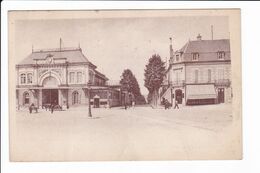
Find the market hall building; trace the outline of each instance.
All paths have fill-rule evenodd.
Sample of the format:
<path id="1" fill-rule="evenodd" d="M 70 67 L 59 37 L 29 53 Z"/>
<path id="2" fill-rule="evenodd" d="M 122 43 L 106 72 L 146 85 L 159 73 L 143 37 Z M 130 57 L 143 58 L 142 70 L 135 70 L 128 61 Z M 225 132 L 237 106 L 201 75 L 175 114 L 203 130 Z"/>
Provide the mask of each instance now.
<path id="1" fill-rule="evenodd" d="M 173 52 L 171 37 L 170 40 L 170 55 L 169 66 L 166 72 L 163 84 L 160 90 L 160 99 L 165 98 L 174 104 L 176 100 L 180 104 L 186 105 L 205 104 L 228 103 L 232 101 L 231 72 L 231 63 L 230 40 L 228 39 L 203 40 L 201 35 L 197 35 L 197 40 L 188 41 L 181 49 Z"/>
<path id="2" fill-rule="evenodd" d="M 89 92 L 91 104 L 94 107 L 118 106 L 120 103 L 120 87 L 107 85 L 108 79 L 105 75 L 97 71 L 97 67 L 88 60 L 82 52 L 81 47 L 77 48 L 63 48 L 39 50 L 32 50 L 32 53 L 18 64 L 16 66 L 17 79 L 16 92 L 16 100 L 17 108 L 26 107 L 32 104 L 36 105 L 40 108 L 52 103 L 59 104 L 60 106 L 69 108 L 70 106 L 84 105 L 89 103 Z"/>

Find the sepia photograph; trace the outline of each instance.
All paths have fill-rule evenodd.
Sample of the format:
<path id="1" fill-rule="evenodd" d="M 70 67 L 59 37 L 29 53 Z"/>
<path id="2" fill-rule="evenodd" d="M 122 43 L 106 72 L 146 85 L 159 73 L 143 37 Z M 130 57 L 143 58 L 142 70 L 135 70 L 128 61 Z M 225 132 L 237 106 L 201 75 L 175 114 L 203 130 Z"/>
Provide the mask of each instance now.
<path id="1" fill-rule="evenodd" d="M 9 106 L 9 117 L 10 161 L 16 162 L 63 161 L 137 161 L 170 160 L 242 160 L 242 140 L 241 57 L 241 38 L 240 9 L 224 9 L 184 10 L 123 10 L 19 11 L 8 11 L 8 32 Z"/>

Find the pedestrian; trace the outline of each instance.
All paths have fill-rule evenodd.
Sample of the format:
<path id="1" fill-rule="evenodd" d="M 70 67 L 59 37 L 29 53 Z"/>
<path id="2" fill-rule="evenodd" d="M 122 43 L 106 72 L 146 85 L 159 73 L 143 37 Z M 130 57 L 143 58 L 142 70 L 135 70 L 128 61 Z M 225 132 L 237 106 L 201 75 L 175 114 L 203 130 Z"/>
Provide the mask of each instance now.
<path id="1" fill-rule="evenodd" d="M 178 102 L 179 101 L 175 100 L 175 104 L 174 109 L 177 108 L 179 109 Z"/>
<path id="2" fill-rule="evenodd" d="M 127 110 L 127 104 L 125 103 L 124 102 L 125 110 Z"/>
<path id="3" fill-rule="evenodd" d="M 55 104 L 53 102 L 50 107 L 51 107 L 51 113 L 53 113 Z"/>
<path id="4" fill-rule="evenodd" d="M 32 111 L 34 104 L 32 103 L 29 107 L 29 111 L 31 115 Z"/>
<path id="5" fill-rule="evenodd" d="M 163 96 L 161 104 L 164 105 L 165 103 L 165 98 Z"/>
<path id="6" fill-rule="evenodd" d="M 132 106 L 134 109 L 135 105 L 135 101 L 132 101 Z"/>
<path id="7" fill-rule="evenodd" d="M 165 109 L 170 109 L 171 105 L 171 104 L 166 98 L 164 102 Z"/>

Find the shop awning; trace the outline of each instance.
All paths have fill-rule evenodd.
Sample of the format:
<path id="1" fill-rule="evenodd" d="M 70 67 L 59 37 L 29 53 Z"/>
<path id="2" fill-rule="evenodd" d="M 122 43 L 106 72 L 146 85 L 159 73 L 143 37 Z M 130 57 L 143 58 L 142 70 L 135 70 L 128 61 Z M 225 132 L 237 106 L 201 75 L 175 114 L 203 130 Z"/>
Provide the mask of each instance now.
<path id="1" fill-rule="evenodd" d="M 208 84 L 210 85 L 186 85 L 186 93 L 187 99 L 216 99 L 217 97 L 217 96 L 214 85 L 212 84 Z"/>

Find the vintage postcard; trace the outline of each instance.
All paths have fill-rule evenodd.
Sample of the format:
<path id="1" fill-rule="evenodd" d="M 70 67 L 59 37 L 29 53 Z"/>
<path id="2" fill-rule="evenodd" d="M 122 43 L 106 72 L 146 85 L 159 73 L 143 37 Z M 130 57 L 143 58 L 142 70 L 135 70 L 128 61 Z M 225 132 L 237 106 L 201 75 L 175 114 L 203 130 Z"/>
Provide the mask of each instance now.
<path id="1" fill-rule="evenodd" d="M 242 159 L 241 68 L 241 42 L 240 9 L 205 9 L 203 10 L 115 10 L 71 11 L 9 11 L 8 17 L 9 57 L 9 82 L 10 161 L 132 161 L 155 160 L 207 160 Z"/>

